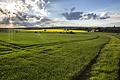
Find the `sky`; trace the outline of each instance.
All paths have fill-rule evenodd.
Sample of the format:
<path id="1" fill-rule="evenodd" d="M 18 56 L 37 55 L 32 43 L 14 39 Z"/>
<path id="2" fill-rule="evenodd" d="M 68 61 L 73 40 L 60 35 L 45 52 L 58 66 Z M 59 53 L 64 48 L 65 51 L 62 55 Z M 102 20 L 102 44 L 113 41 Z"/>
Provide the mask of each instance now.
<path id="1" fill-rule="evenodd" d="M 120 11 L 120 0 L 52 0 L 50 1 L 51 3 L 49 8 L 50 12 L 51 10 L 52 16 L 56 17 L 54 16 L 60 16 L 61 13 L 64 12 L 68 11 L 73 7 L 77 8 L 76 9 L 76 11 L 87 12 L 94 12 L 109 11 Z"/>
<path id="2" fill-rule="evenodd" d="M 50 22 L 45 21 L 47 22 L 44 24 L 48 25 L 48 23 L 52 24 L 53 25 L 57 25 L 62 26 L 66 25 L 89 26 L 110 26 L 108 25 L 112 26 L 117 25 L 120 27 L 120 0 L 0 0 L 0 9 L 2 9 L 1 11 L 11 15 L 12 12 L 17 13 L 14 16 L 17 14 L 19 14 L 19 12 L 24 13 L 29 16 L 28 21 L 32 21 L 35 22 L 38 18 L 41 22 L 41 19 L 50 19 Z M 89 17 L 88 14 L 92 12 L 93 13 L 91 18 L 87 19 L 86 16 Z M 74 8 L 73 13 L 79 12 L 78 13 L 79 14 L 75 14 L 70 13 L 72 8 L 73 10 Z M 34 16 L 35 19 L 32 20 L 30 16 L 30 15 Z M 24 17 L 24 15 L 17 15 L 17 17 Z M 75 16 L 76 15 L 78 15 L 78 19 L 76 21 Z M 1 22 L 3 18 L 4 20 L 4 16 L 7 17 L 5 16 L 7 15 L 3 15 L 1 19 Z M 71 17 L 75 19 L 69 20 L 71 19 L 67 19 Z M 8 12 L 5 11 L 3 11 L 7 9 Z M 102 16 L 101 18 L 101 14 L 103 16 L 104 14 L 104 18 Z M 107 16 L 109 18 L 106 18 L 106 14 Z M 83 12 L 82 15 L 80 13 L 82 12 Z M 10 10 L 11 13 L 9 13 Z M 83 17 L 80 17 L 81 15 Z M 117 12 L 117 16 L 116 14 Z M 103 19 L 101 19 L 102 17 Z M 96 18 L 93 18 L 94 17 Z"/>
<path id="3" fill-rule="evenodd" d="M 120 0 L 50 0 L 50 3 L 48 7 L 48 11 L 50 12 L 49 17 L 63 19 L 64 19 L 66 18 L 62 15 L 61 14 L 66 12 L 70 12 L 71 8 L 75 7 L 73 8 L 75 8 L 74 12 L 78 12 L 76 11 L 81 12 L 88 13 L 92 12 L 97 14 L 98 13 L 102 12 L 113 13 L 118 13 L 120 14 Z M 59 22 L 54 25 L 59 25 L 59 26 L 63 25 L 63 26 L 67 24 L 67 25 L 71 25 L 75 26 L 73 25 L 84 26 L 113 26 L 115 25 L 120 27 L 120 15 L 114 15 L 115 16 L 111 16 L 109 19 L 101 20 L 69 20 L 61 22 L 57 21 Z"/>

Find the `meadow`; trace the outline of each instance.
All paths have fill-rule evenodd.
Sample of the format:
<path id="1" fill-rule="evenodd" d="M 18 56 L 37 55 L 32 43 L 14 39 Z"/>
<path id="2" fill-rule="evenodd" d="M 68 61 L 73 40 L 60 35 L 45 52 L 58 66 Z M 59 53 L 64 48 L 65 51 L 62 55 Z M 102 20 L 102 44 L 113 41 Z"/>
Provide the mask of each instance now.
<path id="1" fill-rule="evenodd" d="M 19 32 L 17 33 L 15 32 L 11 33 L 0 33 L 0 80 L 115 80 L 119 79 L 119 74 L 118 76 L 119 69 L 119 65 L 120 55 L 119 57 L 120 52 L 119 50 L 120 46 L 119 35 L 115 34 L 97 33 L 87 33 L 89 32 L 70 34 L 51 33 L 47 33 Z"/>

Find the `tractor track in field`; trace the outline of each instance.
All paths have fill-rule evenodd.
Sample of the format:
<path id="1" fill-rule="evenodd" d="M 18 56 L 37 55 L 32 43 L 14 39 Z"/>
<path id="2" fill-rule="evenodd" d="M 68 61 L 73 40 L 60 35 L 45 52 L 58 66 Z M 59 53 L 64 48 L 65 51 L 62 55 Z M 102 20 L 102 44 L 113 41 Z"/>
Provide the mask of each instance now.
<path id="1" fill-rule="evenodd" d="M 71 43 L 83 41 L 94 40 L 99 38 L 101 36 L 95 36 L 97 37 L 87 39 L 85 40 L 75 40 L 65 41 L 57 42 L 47 43 L 41 44 L 37 44 L 26 46 L 22 46 L 17 44 L 11 43 L 4 41 L 0 40 L 0 45 L 7 47 L 3 49 L 4 48 L 0 49 L 1 53 L 0 55 L 4 55 L 9 54 L 14 52 L 18 52 L 22 50 L 29 51 L 34 50 L 32 49 L 37 49 L 39 46 L 39 48 L 43 48 L 48 46 L 52 46 L 59 45 L 67 43 Z M 48 51 L 52 49 L 44 49 L 44 50 L 40 52 L 45 53 Z M 6 52 L 6 50 L 7 50 L 7 51 Z"/>
<path id="2" fill-rule="evenodd" d="M 110 40 L 109 38 L 109 41 L 107 43 L 103 44 L 103 45 L 100 49 L 97 54 L 88 64 L 83 67 L 83 69 L 81 69 L 81 71 L 75 74 L 71 79 L 72 80 L 88 80 L 89 76 L 90 78 L 90 73 L 93 65 L 97 63 L 97 59 L 98 59 L 100 55 L 102 50 L 105 46 L 105 45 L 109 44 Z"/>
<path id="3" fill-rule="evenodd" d="M 17 44 L 11 43 L 4 41 L 0 40 L 0 45 L 14 49 L 19 50 L 26 50 L 26 48 L 39 47 L 51 46 L 56 45 L 67 43 L 70 43 L 82 41 L 85 41 L 97 39 L 101 36 L 96 36 L 96 37 L 84 40 L 75 40 L 65 41 L 57 42 L 47 43 L 39 44 L 35 44 L 27 46 L 22 46 Z"/>
<path id="4" fill-rule="evenodd" d="M 16 49 L 20 49 L 22 48 L 18 45 L 13 43 L 11 43 L 4 41 L 0 40 L 0 45 L 11 48 Z"/>
<path id="5" fill-rule="evenodd" d="M 6 52 L 4 51 L 12 51 L 12 49 L 8 48 L 0 48 L 0 51 Z"/>
<path id="6" fill-rule="evenodd" d="M 66 43 L 70 43 L 82 41 L 85 41 L 97 39 L 101 36 L 98 36 L 93 38 L 82 40 L 75 40 L 65 41 L 57 42 L 47 43 L 39 44 L 35 44 L 27 46 L 24 46 L 24 48 L 37 47 L 50 46 L 62 44 Z"/>

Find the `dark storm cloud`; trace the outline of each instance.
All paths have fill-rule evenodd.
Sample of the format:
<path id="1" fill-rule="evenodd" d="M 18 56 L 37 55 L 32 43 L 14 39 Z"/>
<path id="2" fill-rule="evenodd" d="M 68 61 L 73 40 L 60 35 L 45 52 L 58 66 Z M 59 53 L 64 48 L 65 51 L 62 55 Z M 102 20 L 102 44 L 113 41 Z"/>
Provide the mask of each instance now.
<path id="1" fill-rule="evenodd" d="M 76 8 L 74 7 L 70 9 L 70 13 L 68 12 L 62 13 L 63 16 L 68 20 L 79 20 L 82 16 L 83 12 L 72 12 L 75 11 Z"/>
<path id="2" fill-rule="evenodd" d="M 25 0 L 22 0 L 23 3 L 25 3 Z"/>
<path id="3" fill-rule="evenodd" d="M 73 12 L 76 8 L 74 6 L 72 9 L 71 7 L 71 12 Z"/>
<path id="4" fill-rule="evenodd" d="M 81 17 L 82 12 L 73 12 L 69 13 L 68 12 L 61 14 L 68 20 L 79 20 L 82 16 Z"/>
<path id="5" fill-rule="evenodd" d="M 48 0 L 51 2 L 60 2 L 65 0 Z"/>

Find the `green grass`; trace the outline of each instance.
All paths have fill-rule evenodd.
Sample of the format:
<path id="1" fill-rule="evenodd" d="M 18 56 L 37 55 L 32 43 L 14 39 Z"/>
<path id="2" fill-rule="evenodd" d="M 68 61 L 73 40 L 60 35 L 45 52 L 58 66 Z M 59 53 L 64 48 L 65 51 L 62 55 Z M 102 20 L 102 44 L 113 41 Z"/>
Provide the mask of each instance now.
<path id="1" fill-rule="evenodd" d="M 117 38 L 113 36 L 111 36 L 111 40 L 110 40 L 109 44 L 108 44 L 102 49 L 101 54 L 100 53 L 98 60 L 97 58 L 97 63 L 95 64 L 93 64 L 90 74 L 90 79 L 88 80 L 118 80 L 119 63 L 120 58 L 119 54 L 120 56 L 120 40 Z"/>
<path id="2" fill-rule="evenodd" d="M 8 42 L 17 44 L 22 45 L 26 45 L 39 44 L 46 43 L 57 42 L 62 41 L 77 40 L 83 40 L 93 38 L 98 36 L 94 34 L 94 35 L 86 33 L 77 34 L 73 35 L 75 34 L 61 34 L 57 33 L 59 34 L 55 33 L 0 33 L 0 40 L 7 41 Z"/>
<path id="3" fill-rule="evenodd" d="M 100 49 L 104 44 L 108 42 L 109 38 L 107 37 L 102 34 L 92 33 L 83 33 L 73 34 L 69 34 L 45 33 L 39 34 L 41 33 L 9 33 L 11 34 L 5 33 L 0 33 L 0 40 L 1 40 L 6 42 L 1 42 L 2 44 L 6 44 L 9 46 L 4 45 L 5 48 L 9 48 L 12 49 L 11 51 L 7 52 L 8 51 L 5 52 L 1 50 L 0 55 L 0 80 L 69 80 L 77 73 L 82 70 L 84 66 L 88 64 L 97 54 Z M 18 48 L 20 45 L 20 49 L 16 49 L 16 48 L 12 46 L 16 45 Z M 1 48 L 4 46 L 0 45 Z M 30 46 L 30 45 L 34 45 L 35 46 Z M 22 44 L 22 48 L 21 46 Z"/>

